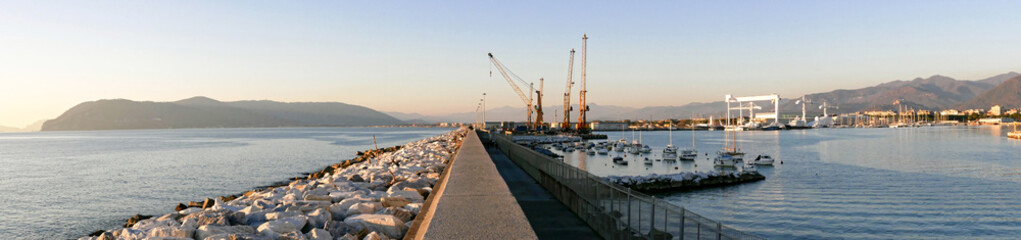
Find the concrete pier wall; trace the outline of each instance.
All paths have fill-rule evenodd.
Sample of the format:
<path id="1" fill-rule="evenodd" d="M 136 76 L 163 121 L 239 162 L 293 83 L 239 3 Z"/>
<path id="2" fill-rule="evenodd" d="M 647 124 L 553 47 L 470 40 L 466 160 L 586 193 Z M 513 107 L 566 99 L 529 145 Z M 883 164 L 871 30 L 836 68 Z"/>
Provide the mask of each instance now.
<path id="1" fill-rule="evenodd" d="M 478 134 L 472 131 L 466 137 L 460 149 L 450 164 L 424 208 L 425 213 L 421 214 L 404 239 L 538 239 L 521 208 L 508 188 L 479 138 Z"/>

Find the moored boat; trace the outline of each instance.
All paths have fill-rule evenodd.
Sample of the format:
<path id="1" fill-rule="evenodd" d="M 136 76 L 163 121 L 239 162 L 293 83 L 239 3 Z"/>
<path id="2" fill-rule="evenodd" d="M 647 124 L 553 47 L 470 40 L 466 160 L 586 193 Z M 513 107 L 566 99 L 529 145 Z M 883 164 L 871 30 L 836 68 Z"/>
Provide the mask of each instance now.
<path id="1" fill-rule="evenodd" d="M 624 158 L 620 156 L 617 156 L 612 159 L 612 160 L 614 164 L 623 165 L 628 165 L 628 162 L 624 160 Z"/>
<path id="2" fill-rule="evenodd" d="M 722 152 L 720 152 L 714 159 L 713 164 L 714 162 L 714 166 L 723 167 L 734 167 L 737 161 L 732 156 Z"/>
<path id="3" fill-rule="evenodd" d="M 763 154 L 764 155 L 758 155 L 755 159 L 749 160 L 747 161 L 750 163 L 757 165 L 773 165 L 775 161 L 774 160 L 771 156 Z"/>
<path id="4" fill-rule="evenodd" d="M 671 124 L 669 127 L 669 143 L 663 150 L 663 152 L 662 156 L 664 160 L 668 159 L 672 160 L 677 158 L 677 148 L 673 145 L 672 134 L 672 122 L 671 120 Z"/>

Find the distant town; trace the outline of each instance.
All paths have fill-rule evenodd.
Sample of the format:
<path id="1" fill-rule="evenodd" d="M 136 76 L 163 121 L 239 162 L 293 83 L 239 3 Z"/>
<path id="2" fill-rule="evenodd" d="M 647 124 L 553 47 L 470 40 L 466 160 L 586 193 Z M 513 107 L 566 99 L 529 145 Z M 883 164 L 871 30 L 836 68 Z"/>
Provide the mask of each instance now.
<path id="1" fill-rule="evenodd" d="M 1015 124 L 1021 122 L 1021 108 L 1014 108 L 1006 109 L 999 105 L 995 105 L 987 109 L 949 109 L 938 111 L 910 109 L 904 109 L 900 111 L 887 110 L 883 111 L 864 111 L 851 113 L 831 114 L 827 116 L 817 116 L 814 121 L 810 121 L 808 125 L 814 128 L 875 128 L 961 125 L 990 125 Z M 590 122 L 593 131 L 638 130 L 666 130 L 670 128 L 677 129 L 694 129 L 698 130 L 725 129 L 728 124 L 726 118 L 697 117 L 686 119 L 644 119 L 622 120 L 598 120 Z M 771 120 L 760 118 L 744 116 L 731 118 L 732 123 L 745 126 L 767 126 Z M 487 121 L 485 127 L 492 128 L 512 129 L 525 126 L 526 122 L 502 121 Z M 434 124 L 412 124 L 421 127 L 431 126 L 438 127 L 451 127 L 471 125 L 471 123 L 438 123 Z M 543 124 L 540 128 L 554 130 L 560 127 L 560 123 L 548 122 Z M 788 119 L 792 122 L 799 121 L 803 117 L 798 115 L 783 115 L 782 119 Z M 761 127 L 757 128 L 749 127 L 741 130 L 762 130 Z M 826 117 L 831 120 L 824 123 L 818 120 Z M 781 124 L 783 129 L 793 124 Z"/>

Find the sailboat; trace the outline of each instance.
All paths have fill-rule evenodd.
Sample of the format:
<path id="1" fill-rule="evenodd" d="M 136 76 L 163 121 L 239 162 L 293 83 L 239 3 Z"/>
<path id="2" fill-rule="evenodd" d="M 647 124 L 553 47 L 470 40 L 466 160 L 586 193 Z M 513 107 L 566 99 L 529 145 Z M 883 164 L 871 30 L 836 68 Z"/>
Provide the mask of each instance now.
<path id="1" fill-rule="evenodd" d="M 663 150 L 663 159 L 667 161 L 672 161 L 676 159 L 677 157 L 677 150 L 675 146 L 673 145 L 672 134 L 672 119 L 669 126 L 669 144 Z"/>
<path id="2" fill-rule="evenodd" d="M 622 126 L 622 132 L 621 139 L 613 146 L 613 150 L 617 152 L 624 152 L 627 144 L 625 138 L 625 128 L 626 127 Z"/>
<path id="3" fill-rule="evenodd" d="M 640 143 L 639 143 L 637 138 L 635 138 L 635 131 L 636 130 L 632 129 L 632 143 L 627 147 L 626 152 L 633 154 L 638 154 L 640 150 Z"/>
<path id="4" fill-rule="evenodd" d="M 729 156 L 734 159 L 732 160 L 739 161 L 743 160 L 744 152 L 741 152 L 737 145 L 736 138 L 736 132 L 726 132 L 725 136 L 730 135 L 725 147 L 718 152 L 718 155 L 725 155 Z"/>
<path id="5" fill-rule="evenodd" d="M 692 121 L 691 126 L 691 136 L 692 138 L 691 143 L 692 145 L 690 149 L 686 149 L 682 151 L 681 152 L 680 158 L 683 160 L 694 160 L 697 156 L 698 152 L 695 147 L 695 139 L 694 124 Z M 691 119 L 694 120 L 694 114 Z"/>
<path id="6" fill-rule="evenodd" d="M 640 131 L 639 136 L 639 140 L 638 147 L 640 152 L 643 153 L 651 153 L 652 150 L 651 149 L 649 146 L 642 143 L 643 141 L 642 133 Z"/>
<path id="7" fill-rule="evenodd" d="M 1014 128 L 1012 132 L 1010 132 L 1007 134 L 1008 138 L 1010 138 L 1021 139 L 1021 131 L 1018 131 L 1017 128 L 1018 124 L 1016 123 L 1012 126 L 1014 126 Z"/>
<path id="8" fill-rule="evenodd" d="M 719 153 L 714 159 L 714 166 L 723 167 L 734 167 L 737 161 L 738 160 L 735 160 L 733 156 L 723 153 Z"/>
<path id="9" fill-rule="evenodd" d="M 726 146 L 722 148 L 718 153 L 717 151 L 717 156 L 714 160 L 714 165 L 722 167 L 734 167 L 737 161 L 741 161 L 743 157 L 744 153 L 737 147 L 736 136 L 737 133 L 733 131 L 725 131 L 725 139 L 727 137 Z"/>

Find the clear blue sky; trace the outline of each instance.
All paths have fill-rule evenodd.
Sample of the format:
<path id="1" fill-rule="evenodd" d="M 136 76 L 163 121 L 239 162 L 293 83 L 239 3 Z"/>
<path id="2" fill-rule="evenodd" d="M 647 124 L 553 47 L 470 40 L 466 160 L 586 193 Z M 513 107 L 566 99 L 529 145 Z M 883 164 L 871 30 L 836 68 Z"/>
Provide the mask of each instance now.
<path id="1" fill-rule="evenodd" d="M 790 97 L 842 88 L 858 88 L 888 81 L 941 74 L 959 79 L 977 79 L 1021 69 L 1020 1 L 663 1 L 659 2 L 473 1 L 458 2 L 410 1 L 362 2 L 214 1 L 0 1 L 0 125 L 22 126 L 34 121 L 54 117 L 80 102 L 121 97 L 136 100 L 168 101 L 201 95 L 223 100 L 265 99 L 283 101 L 341 101 L 382 110 L 431 114 L 473 111 L 482 91 L 489 94 L 489 107 L 522 104 L 497 73 L 490 77 L 486 53 L 491 52 L 526 81 L 546 77 L 547 106 L 560 102 L 565 80 L 569 49 L 576 48 L 580 59 L 581 35 L 589 34 L 589 102 L 628 106 L 676 105 L 719 100 L 727 93 L 742 95 L 776 93 Z"/>

